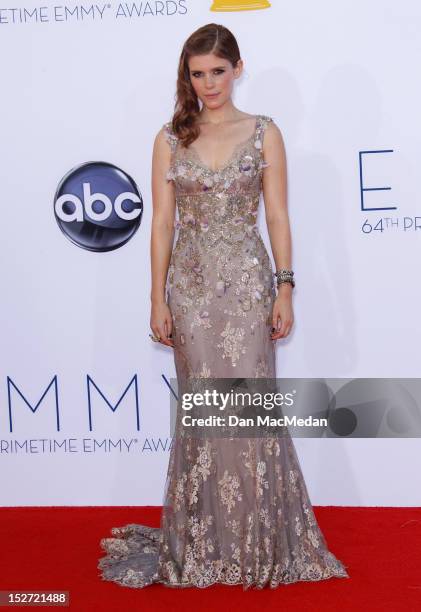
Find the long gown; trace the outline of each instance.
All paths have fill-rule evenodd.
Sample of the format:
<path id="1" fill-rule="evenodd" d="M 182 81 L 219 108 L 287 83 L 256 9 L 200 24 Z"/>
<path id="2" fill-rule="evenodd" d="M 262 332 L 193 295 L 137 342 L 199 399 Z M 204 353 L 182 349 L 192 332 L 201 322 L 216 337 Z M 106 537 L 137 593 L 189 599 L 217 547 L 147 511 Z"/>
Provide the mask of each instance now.
<path id="1" fill-rule="evenodd" d="M 129 587 L 140 588 L 156 582 L 172 587 L 207 587 L 216 583 L 258 588 L 302 581 L 316 581 L 334 577 L 349 577 L 344 565 L 329 550 L 315 517 L 292 439 L 289 434 L 281 438 L 194 439 L 180 434 L 179 408 L 169 460 L 160 528 L 154 528 L 134 523 L 110 529 L 113 536 L 101 539 L 100 545 L 107 554 L 98 563 L 101 578 Z M 256 223 L 264 169 L 268 164 L 263 160 L 262 146 L 265 128 L 273 118 L 257 114 L 252 134 L 236 145 L 228 161 L 215 172 L 203 162 L 194 145 L 182 147 L 168 122 L 163 127 L 172 152 L 168 180 L 174 181 L 178 218 L 178 237 L 171 256 L 167 282 L 167 301 L 173 317 L 174 355 L 178 388 L 183 388 L 190 377 L 205 378 L 265 377 L 276 378 L 275 343 L 270 339 L 273 303 L 276 293 L 271 262 Z"/>

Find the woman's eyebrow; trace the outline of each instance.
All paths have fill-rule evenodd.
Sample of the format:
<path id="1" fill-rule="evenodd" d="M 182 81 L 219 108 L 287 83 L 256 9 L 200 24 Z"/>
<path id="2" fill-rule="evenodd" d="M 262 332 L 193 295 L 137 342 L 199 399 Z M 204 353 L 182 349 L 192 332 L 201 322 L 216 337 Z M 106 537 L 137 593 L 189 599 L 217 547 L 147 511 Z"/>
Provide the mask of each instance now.
<path id="1" fill-rule="evenodd" d="M 223 66 L 216 66 L 214 67 L 209 70 L 221 69 L 225 69 L 225 67 Z M 191 69 L 191 72 L 202 72 L 202 70 L 196 69 Z"/>

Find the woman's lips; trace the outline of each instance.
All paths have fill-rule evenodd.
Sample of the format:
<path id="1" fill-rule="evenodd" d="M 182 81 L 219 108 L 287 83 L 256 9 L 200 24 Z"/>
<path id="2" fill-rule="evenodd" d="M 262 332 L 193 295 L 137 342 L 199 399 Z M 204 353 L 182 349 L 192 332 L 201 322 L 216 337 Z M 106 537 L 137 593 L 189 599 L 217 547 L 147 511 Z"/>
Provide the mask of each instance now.
<path id="1" fill-rule="evenodd" d="M 216 94 L 208 94 L 204 96 L 206 97 L 213 98 L 219 95 L 219 93 L 214 93 Z"/>

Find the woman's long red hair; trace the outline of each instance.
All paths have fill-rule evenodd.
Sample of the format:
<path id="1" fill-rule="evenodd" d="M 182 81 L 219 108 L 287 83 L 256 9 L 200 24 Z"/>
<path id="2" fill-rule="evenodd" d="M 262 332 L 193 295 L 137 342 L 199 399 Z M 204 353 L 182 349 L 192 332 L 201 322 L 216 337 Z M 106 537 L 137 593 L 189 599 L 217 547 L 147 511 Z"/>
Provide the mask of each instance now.
<path id="1" fill-rule="evenodd" d="M 219 24 L 209 23 L 192 33 L 183 45 L 178 67 L 175 109 L 171 122 L 173 131 L 183 146 L 188 147 L 199 135 L 199 128 L 196 123 L 196 119 L 200 111 L 199 101 L 191 83 L 188 62 L 192 56 L 212 53 L 231 62 L 235 68 L 240 57 L 240 52 L 236 39 L 229 29 Z"/>

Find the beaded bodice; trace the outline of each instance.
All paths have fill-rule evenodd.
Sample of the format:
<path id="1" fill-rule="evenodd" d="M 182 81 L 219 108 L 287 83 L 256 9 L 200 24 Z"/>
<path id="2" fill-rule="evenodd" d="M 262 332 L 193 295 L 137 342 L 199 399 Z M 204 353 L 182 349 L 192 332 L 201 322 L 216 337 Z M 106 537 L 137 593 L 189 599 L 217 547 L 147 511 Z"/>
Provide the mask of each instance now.
<path id="1" fill-rule="evenodd" d="M 167 179 L 174 181 L 177 206 L 179 217 L 175 227 L 189 229 L 196 234 L 206 232 L 212 227 L 233 231 L 235 227 L 250 231 L 255 227 L 262 184 L 262 169 L 268 165 L 264 160 L 262 151 L 264 128 L 273 119 L 264 115 L 257 115 L 254 130 L 250 137 L 238 143 L 228 161 L 215 171 L 203 162 L 194 147 L 183 147 L 172 130 L 170 121 L 164 125 L 165 134 L 172 150 L 170 167 L 167 173 Z"/>
<path id="2" fill-rule="evenodd" d="M 168 274 L 169 292 L 174 288 L 179 296 L 183 296 L 178 305 L 184 309 L 181 316 L 196 304 L 209 305 L 215 297 L 219 300 L 229 288 L 238 296 L 236 308 L 243 314 L 251 310 L 255 301 L 254 318 L 265 318 L 275 291 L 273 285 L 271 263 L 256 222 L 261 191 L 263 170 L 268 164 L 264 161 L 262 149 L 264 130 L 271 118 L 263 115 L 257 115 L 254 130 L 250 137 L 237 144 L 228 161 L 215 172 L 203 162 L 195 149 L 182 147 L 172 130 L 170 123 L 165 124 L 165 133 L 172 150 L 170 167 L 166 179 L 174 181 L 176 202 L 179 218 L 174 224 L 179 233 L 171 257 Z M 173 306 L 174 316 L 177 321 L 177 307 Z"/>

